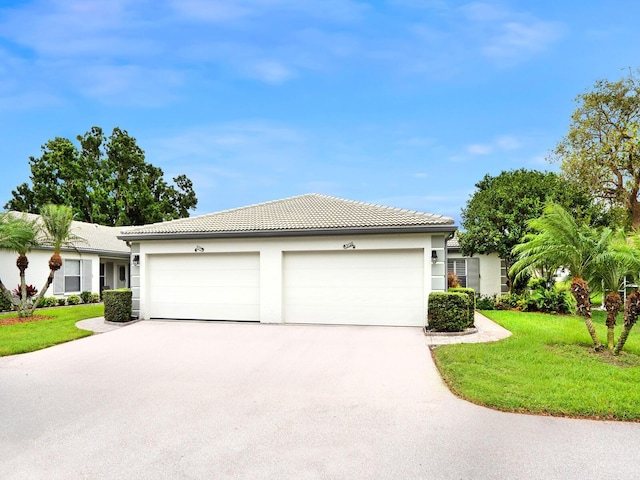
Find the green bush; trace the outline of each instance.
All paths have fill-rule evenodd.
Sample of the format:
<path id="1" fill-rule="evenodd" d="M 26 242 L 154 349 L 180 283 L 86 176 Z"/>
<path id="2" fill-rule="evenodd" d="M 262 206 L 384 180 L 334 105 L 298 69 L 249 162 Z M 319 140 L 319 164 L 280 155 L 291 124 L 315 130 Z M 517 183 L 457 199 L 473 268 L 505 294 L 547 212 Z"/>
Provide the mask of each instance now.
<path id="1" fill-rule="evenodd" d="M 43 308 L 54 307 L 58 305 L 58 299 L 55 297 L 42 297 L 38 305 L 38 308 Z"/>
<path id="2" fill-rule="evenodd" d="M 69 296 L 66 301 L 67 303 L 67 305 L 76 305 L 80 304 L 82 300 L 80 296 L 75 294 Z"/>
<path id="3" fill-rule="evenodd" d="M 458 287 L 456 288 L 449 288 L 448 291 L 452 293 L 460 293 L 465 294 L 469 297 L 468 318 L 468 322 L 467 327 L 472 327 L 474 323 L 474 314 L 476 306 L 475 301 L 475 290 L 471 288 Z"/>
<path id="4" fill-rule="evenodd" d="M 12 303 L 6 298 L 4 294 L 0 293 L 0 311 L 11 311 L 13 308 Z"/>
<path id="5" fill-rule="evenodd" d="M 464 331 L 469 325 L 468 321 L 469 313 L 469 297 L 466 293 L 433 292 L 429 294 L 428 317 L 428 329 L 433 331 L 448 332 L 455 332 Z"/>
<path id="6" fill-rule="evenodd" d="M 481 310 L 495 310 L 496 296 L 488 296 L 478 295 L 476 298 L 476 309 Z"/>
<path id="7" fill-rule="evenodd" d="M 65 298 L 58 298 L 57 301 L 57 305 L 60 306 L 64 306 L 68 303 L 67 302 Z"/>
<path id="8" fill-rule="evenodd" d="M 498 297 L 495 303 L 495 309 L 500 310 L 520 310 L 524 307 L 525 301 L 525 296 L 520 294 L 511 293 L 507 293 Z"/>
<path id="9" fill-rule="evenodd" d="M 90 303 L 99 303 L 101 300 L 100 294 L 96 293 L 91 293 L 90 299 Z"/>
<path id="10" fill-rule="evenodd" d="M 124 289 L 108 290 L 103 290 L 104 312 L 105 320 L 112 322 L 126 322 L 131 320 L 132 312 L 132 291 L 129 289 Z"/>
<path id="11" fill-rule="evenodd" d="M 81 291 L 80 297 L 82 301 L 82 303 L 86 304 L 90 303 L 91 293 L 92 292 L 87 291 L 83 291 L 82 293 Z"/>

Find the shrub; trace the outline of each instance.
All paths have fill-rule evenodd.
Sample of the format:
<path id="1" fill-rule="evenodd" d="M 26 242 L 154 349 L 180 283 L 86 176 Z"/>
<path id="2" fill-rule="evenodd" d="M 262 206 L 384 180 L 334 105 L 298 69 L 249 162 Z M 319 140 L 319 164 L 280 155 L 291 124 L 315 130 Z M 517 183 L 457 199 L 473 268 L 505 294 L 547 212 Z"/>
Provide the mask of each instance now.
<path id="1" fill-rule="evenodd" d="M 68 303 L 67 302 L 65 298 L 58 298 L 57 301 L 57 305 L 60 306 L 64 306 Z"/>
<path id="2" fill-rule="evenodd" d="M 28 284 L 26 286 L 26 294 L 27 298 L 31 298 L 38 294 L 38 289 L 32 285 Z M 21 285 L 18 285 L 16 289 L 13 290 L 13 294 L 19 297 L 21 297 Z"/>
<path id="3" fill-rule="evenodd" d="M 66 299 L 67 305 L 76 305 L 80 304 L 82 300 L 80 296 L 78 295 L 71 295 Z"/>
<path id="4" fill-rule="evenodd" d="M 428 319 L 428 329 L 433 331 L 452 332 L 464 331 L 468 324 L 469 298 L 467 294 L 460 293 L 440 292 L 432 292 L 429 296 Z"/>
<path id="5" fill-rule="evenodd" d="M 90 303 L 99 303 L 101 300 L 100 294 L 96 293 L 91 293 L 90 299 Z"/>
<path id="6" fill-rule="evenodd" d="M 13 308 L 13 306 L 9 299 L 6 298 L 4 294 L 0 293 L 0 311 L 11 311 Z"/>
<path id="7" fill-rule="evenodd" d="M 38 308 L 41 308 L 54 307 L 58 305 L 58 299 L 55 297 L 42 297 L 38 305 Z"/>
<path id="8" fill-rule="evenodd" d="M 522 310 L 525 311 L 547 313 L 553 313 L 568 314 L 572 309 L 572 299 L 566 289 L 553 287 L 550 289 L 546 289 L 546 283 L 543 279 L 542 282 L 530 282 L 530 286 L 535 288 L 531 294 L 526 297 Z"/>
<path id="9" fill-rule="evenodd" d="M 449 272 L 447 276 L 447 280 L 448 288 L 456 288 L 460 287 L 460 283 L 458 278 L 455 273 L 451 272 Z"/>
<path id="10" fill-rule="evenodd" d="M 104 316 L 106 321 L 115 322 L 126 322 L 131 320 L 132 310 L 132 291 L 129 289 L 118 289 L 114 290 L 107 290 L 103 291 L 104 309 Z"/>
<path id="11" fill-rule="evenodd" d="M 84 291 L 80 293 L 80 297 L 82 301 L 82 303 L 86 304 L 90 303 L 91 294 L 92 293 L 88 291 Z"/>
<path id="12" fill-rule="evenodd" d="M 495 305 L 495 309 L 500 310 L 520 310 L 524 307 L 525 301 L 524 295 L 517 294 L 513 293 L 509 293 L 499 296 L 496 300 Z"/>
<path id="13" fill-rule="evenodd" d="M 477 295 L 476 300 L 476 309 L 481 310 L 495 310 L 496 296 L 487 296 Z"/>
<path id="14" fill-rule="evenodd" d="M 475 303 L 475 289 L 469 288 L 459 287 L 461 288 L 450 288 L 448 291 L 452 293 L 461 293 L 467 295 L 469 300 L 468 307 L 468 311 L 467 315 L 468 321 L 467 327 L 473 326 L 474 322 L 474 314 L 476 306 Z"/>

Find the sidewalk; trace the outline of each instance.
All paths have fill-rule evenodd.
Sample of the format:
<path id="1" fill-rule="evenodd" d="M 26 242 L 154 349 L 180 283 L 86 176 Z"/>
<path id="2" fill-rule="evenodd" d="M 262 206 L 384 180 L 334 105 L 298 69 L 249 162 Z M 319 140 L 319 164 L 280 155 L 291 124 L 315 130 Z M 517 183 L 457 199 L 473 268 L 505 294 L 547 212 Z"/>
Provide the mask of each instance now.
<path id="1" fill-rule="evenodd" d="M 476 311 L 474 317 L 474 324 L 477 330 L 476 333 L 461 335 L 442 335 L 425 333 L 428 345 L 443 345 L 459 343 L 480 343 L 496 341 L 509 337 L 511 332 L 492 321 L 483 315 Z"/>

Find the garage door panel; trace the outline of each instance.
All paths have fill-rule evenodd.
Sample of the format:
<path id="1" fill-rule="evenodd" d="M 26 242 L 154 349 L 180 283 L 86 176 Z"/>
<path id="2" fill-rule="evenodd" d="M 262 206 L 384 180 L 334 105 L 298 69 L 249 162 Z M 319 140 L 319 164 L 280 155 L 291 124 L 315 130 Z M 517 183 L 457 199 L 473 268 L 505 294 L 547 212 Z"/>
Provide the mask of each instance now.
<path id="1" fill-rule="evenodd" d="M 199 319 L 250 321 L 258 321 L 260 313 L 259 253 L 221 253 L 220 254 L 154 255 L 148 257 L 148 275 L 150 279 L 148 291 L 148 315 L 152 318 Z"/>
<path id="2" fill-rule="evenodd" d="M 330 252 L 286 252 L 284 256 L 284 312 L 285 322 L 298 323 L 358 324 L 381 325 L 424 325 L 424 250 L 411 250 L 350 251 Z"/>

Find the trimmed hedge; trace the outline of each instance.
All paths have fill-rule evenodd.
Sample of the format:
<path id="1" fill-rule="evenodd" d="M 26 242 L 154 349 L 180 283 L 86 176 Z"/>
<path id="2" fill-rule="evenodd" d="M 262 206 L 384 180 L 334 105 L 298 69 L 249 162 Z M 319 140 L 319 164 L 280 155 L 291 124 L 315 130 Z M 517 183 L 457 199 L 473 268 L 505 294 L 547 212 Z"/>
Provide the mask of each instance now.
<path id="1" fill-rule="evenodd" d="M 448 332 L 456 332 L 463 331 L 469 326 L 468 322 L 469 312 L 469 296 L 465 293 L 433 292 L 429 294 L 428 317 L 428 329 L 433 331 Z"/>
<path id="2" fill-rule="evenodd" d="M 468 295 L 469 299 L 468 318 L 468 322 L 467 327 L 472 327 L 474 323 L 474 315 L 476 307 L 476 299 L 475 290 L 471 288 L 459 287 L 449 288 L 447 292 L 456 293 L 462 293 Z"/>
<path id="3" fill-rule="evenodd" d="M 111 322 L 127 322 L 131 320 L 132 314 L 132 290 L 125 288 L 121 289 L 111 290 L 103 290 L 104 312 L 105 320 Z"/>

